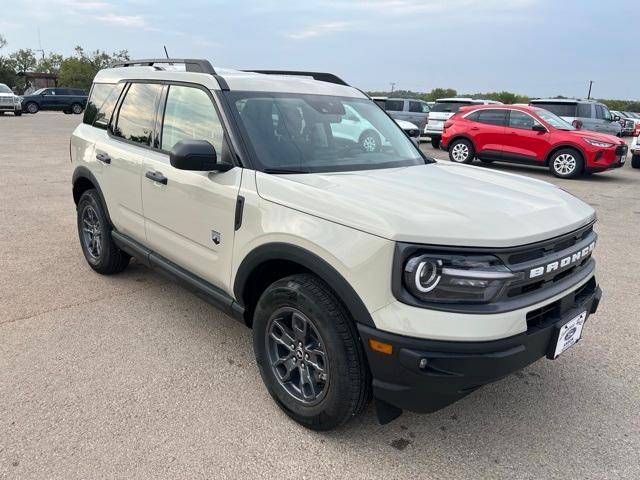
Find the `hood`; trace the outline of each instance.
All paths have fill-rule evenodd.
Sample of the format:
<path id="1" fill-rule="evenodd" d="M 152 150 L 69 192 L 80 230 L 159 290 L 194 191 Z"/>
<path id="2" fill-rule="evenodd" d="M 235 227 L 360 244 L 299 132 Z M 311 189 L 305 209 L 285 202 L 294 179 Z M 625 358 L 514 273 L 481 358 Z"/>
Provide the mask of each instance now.
<path id="1" fill-rule="evenodd" d="M 256 182 L 259 195 L 266 200 L 391 240 L 424 244 L 481 247 L 505 247 L 522 245 L 551 238 L 574 230 L 596 219 L 593 208 L 566 192 L 548 183 L 520 176 L 472 166 L 453 164 L 446 162 L 402 168 L 319 174 L 274 175 L 256 172 Z"/>
<path id="2" fill-rule="evenodd" d="M 410 122 L 402 120 L 396 119 L 394 119 L 398 126 L 404 130 L 413 129 L 418 129 L 418 126 Z"/>
<path id="3" fill-rule="evenodd" d="M 572 130 L 568 131 L 564 131 L 561 133 L 565 134 L 567 133 L 578 137 L 585 138 L 589 138 L 600 141 L 611 143 L 615 145 L 625 144 L 624 140 L 613 135 L 600 133 L 586 130 Z"/>

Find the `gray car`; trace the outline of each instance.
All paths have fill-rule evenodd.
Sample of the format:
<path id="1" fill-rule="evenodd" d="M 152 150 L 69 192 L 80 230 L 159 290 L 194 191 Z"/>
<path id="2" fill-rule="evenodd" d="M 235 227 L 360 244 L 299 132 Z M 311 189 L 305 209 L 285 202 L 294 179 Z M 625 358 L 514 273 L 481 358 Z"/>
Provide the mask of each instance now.
<path id="1" fill-rule="evenodd" d="M 380 106 L 387 111 L 392 118 L 409 122 L 414 124 L 419 127 L 420 131 L 423 131 L 426 124 L 428 115 L 430 111 L 430 107 L 425 101 L 417 99 L 390 98 L 380 97 L 374 97 L 373 100 Z"/>
<path id="2" fill-rule="evenodd" d="M 568 122 L 581 129 L 613 135 L 620 137 L 622 136 L 622 127 L 619 122 L 620 117 L 612 114 L 606 105 L 593 100 L 569 99 L 537 99 L 530 102 L 531 105 L 548 110 L 564 119 Z"/>

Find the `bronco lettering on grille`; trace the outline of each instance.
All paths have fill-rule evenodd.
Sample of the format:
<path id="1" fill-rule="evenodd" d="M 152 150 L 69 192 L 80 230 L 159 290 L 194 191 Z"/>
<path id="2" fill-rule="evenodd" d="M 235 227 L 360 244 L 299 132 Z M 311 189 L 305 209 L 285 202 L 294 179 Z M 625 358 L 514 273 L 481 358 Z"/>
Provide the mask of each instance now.
<path id="1" fill-rule="evenodd" d="M 569 266 L 579 261 L 591 253 L 595 247 L 595 241 L 589 245 L 578 251 L 561 259 L 530 270 L 529 278 L 534 278 Z"/>

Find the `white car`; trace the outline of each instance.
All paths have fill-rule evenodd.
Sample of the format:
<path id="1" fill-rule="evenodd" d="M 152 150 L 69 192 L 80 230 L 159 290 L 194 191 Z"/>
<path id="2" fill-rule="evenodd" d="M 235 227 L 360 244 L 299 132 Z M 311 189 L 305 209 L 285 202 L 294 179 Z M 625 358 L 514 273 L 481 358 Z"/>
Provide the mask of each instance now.
<path id="1" fill-rule="evenodd" d="M 441 138 L 445 122 L 455 114 L 461 107 L 471 105 L 502 104 L 501 102 L 490 100 L 466 98 L 457 98 L 445 98 L 437 99 L 435 103 L 428 114 L 427 123 L 424 129 L 424 135 L 430 138 L 433 148 L 439 148 Z"/>
<path id="2" fill-rule="evenodd" d="M 630 151 L 632 156 L 631 162 L 632 168 L 639 169 L 640 167 L 640 142 L 638 141 L 640 133 L 640 125 L 637 125 L 635 130 L 633 134 L 633 139 L 630 147 Z"/>
<path id="3" fill-rule="evenodd" d="M 4 114 L 4 112 L 10 112 L 19 117 L 22 113 L 22 104 L 21 97 L 15 95 L 11 89 L 7 85 L 0 83 L 0 114 Z"/>
<path id="4" fill-rule="evenodd" d="M 580 339 L 588 316 L 597 310 L 601 294 L 595 275 L 595 213 L 592 207 L 552 184 L 511 174 L 429 159 L 371 99 L 334 75 L 314 72 L 248 72 L 214 69 L 207 60 L 158 60 L 125 61 L 96 74 L 82 123 L 72 133 L 70 150 L 79 242 L 88 265 L 100 274 L 115 274 L 126 268 L 132 255 L 145 265 L 165 271 L 253 330 L 253 344 L 257 365 L 268 392 L 287 415 L 306 427 L 319 430 L 335 428 L 363 410 L 373 396 L 381 423 L 389 422 L 403 411 L 433 412 L 541 358 L 556 358 Z M 378 149 L 361 148 L 363 127 L 382 139 Z M 164 70 L 166 63 L 184 64 L 185 71 Z M 357 114 L 357 125 L 341 126 L 347 117 Z M 579 354 L 565 361 L 580 362 Z"/>

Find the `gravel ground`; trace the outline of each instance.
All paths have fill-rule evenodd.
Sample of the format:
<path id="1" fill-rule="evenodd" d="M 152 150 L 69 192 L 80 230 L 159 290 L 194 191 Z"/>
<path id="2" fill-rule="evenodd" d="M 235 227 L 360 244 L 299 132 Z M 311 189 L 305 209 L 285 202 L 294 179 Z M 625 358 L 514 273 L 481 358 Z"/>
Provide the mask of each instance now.
<path id="1" fill-rule="evenodd" d="M 454 405 L 429 416 L 407 413 L 389 425 L 378 426 L 372 407 L 340 430 L 321 434 L 308 431 L 289 420 L 269 398 L 254 364 L 250 331 L 174 283 L 136 263 L 121 275 L 106 278 L 90 271 L 79 249 L 70 181 L 69 136 L 80 117 L 53 113 L 0 117 L 0 421 L 0 479 L 165 478 L 436 478 L 573 479 L 640 478 L 640 349 L 640 297 L 634 293 L 640 270 L 640 170 L 624 169 L 573 181 L 559 181 L 540 169 L 501 165 L 487 166 L 554 182 L 593 205 L 598 210 L 600 239 L 596 253 L 604 299 L 599 311 L 587 324 L 582 342 L 555 361 L 541 360 L 525 370 L 482 389 Z M 443 159 L 447 155 L 424 146 L 424 150 Z"/>

